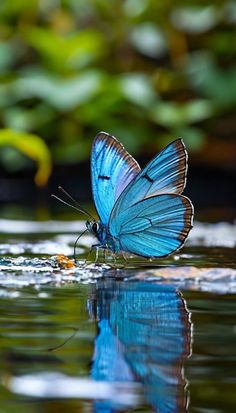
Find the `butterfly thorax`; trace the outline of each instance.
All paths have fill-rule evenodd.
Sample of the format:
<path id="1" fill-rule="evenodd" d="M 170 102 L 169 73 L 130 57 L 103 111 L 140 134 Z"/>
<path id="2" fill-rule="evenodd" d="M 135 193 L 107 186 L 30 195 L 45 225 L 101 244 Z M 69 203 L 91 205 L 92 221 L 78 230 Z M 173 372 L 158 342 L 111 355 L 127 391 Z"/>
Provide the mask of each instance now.
<path id="1" fill-rule="evenodd" d="M 108 248 L 114 252 L 119 252 L 120 250 L 120 245 L 118 240 L 111 235 L 109 231 L 107 226 L 100 222 L 96 221 L 87 221 L 86 224 L 87 229 L 94 235 L 95 235 L 98 240 L 100 243 L 100 247 L 104 248 Z"/>

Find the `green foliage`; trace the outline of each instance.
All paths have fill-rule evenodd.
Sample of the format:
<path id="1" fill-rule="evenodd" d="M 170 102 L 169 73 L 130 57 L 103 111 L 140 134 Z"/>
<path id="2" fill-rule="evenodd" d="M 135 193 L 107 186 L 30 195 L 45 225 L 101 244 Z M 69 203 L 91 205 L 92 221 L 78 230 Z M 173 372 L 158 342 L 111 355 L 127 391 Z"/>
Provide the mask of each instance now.
<path id="1" fill-rule="evenodd" d="M 74 33 L 67 36 L 62 36 L 51 29 L 48 29 L 36 27 L 32 27 L 31 30 L 27 30 L 25 34 L 26 41 L 37 51 L 44 64 L 53 71 L 58 72 L 66 72 L 71 70 L 75 71 L 87 66 L 100 58 L 105 54 L 106 47 L 102 34 L 94 30 L 84 30 L 74 34 Z"/>
<path id="2" fill-rule="evenodd" d="M 197 150 L 217 132 L 214 128 L 214 120 L 233 113 L 236 102 L 236 67 L 234 63 L 236 11 L 235 2 L 223 0 L 213 1 L 182 0 L 163 2 L 152 0 L 129 0 L 108 2 L 104 0 L 65 0 L 58 2 L 31 0 L 3 0 L 0 5 L 0 124 L 2 128 L 16 130 L 24 141 L 26 136 L 38 135 L 46 143 L 55 162 L 64 163 L 75 162 L 88 158 L 92 139 L 100 129 L 117 135 L 133 153 L 148 151 L 155 152 L 164 144 L 181 134 L 190 150 Z M 27 161 L 17 152 L 14 163 L 20 165 Z M 49 165 L 49 156 L 45 150 L 46 164 Z M 17 149 L 22 151 L 22 145 L 18 144 Z"/>
<path id="3" fill-rule="evenodd" d="M 2 129 L 0 132 L 0 147 L 11 147 L 15 148 L 22 153 L 37 163 L 37 171 L 35 177 L 35 183 L 39 186 L 44 186 L 47 182 L 51 172 L 51 158 L 50 153 L 47 147 L 42 139 L 35 135 L 26 133 L 19 132 L 9 129 Z M 5 156 L 7 156 L 7 152 L 5 152 Z"/>
<path id="4" fill-rule="evenodd" d="M 218 108 L 218 112 L 235 109 L 236 99 L 236 65 L 232 65 L 227 69 L 222 69 L 216 65 L 215 61 L 213 61 L 212 56 L 206 53 L 202 54 L 199 53 L 192 56 L 191 62 L 186 67 L 186 71 L 192 86 L 196 91 L 209 99 Z"/>

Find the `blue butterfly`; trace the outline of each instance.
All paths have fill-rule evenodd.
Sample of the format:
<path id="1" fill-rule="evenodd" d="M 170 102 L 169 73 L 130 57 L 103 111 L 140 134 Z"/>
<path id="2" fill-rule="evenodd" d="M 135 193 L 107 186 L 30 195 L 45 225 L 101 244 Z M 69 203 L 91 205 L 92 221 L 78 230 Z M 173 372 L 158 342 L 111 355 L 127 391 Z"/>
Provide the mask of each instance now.
<path id="1" fill-rule="evenodd" d="M 182 194 L 186 183 L 187 161 L 187 153 L 183 142 L 180 138 L 170 144 L 150 161 L 142 171 L 134 158 L 127 152 L 122 144 L 114 137 L 104 132 L 99 132 L 93 143 L 91 158 L 91 171 L 93 196 L 96 208 L 100 221 L 87 221 L 86 226 L 89 231 L 96 236 L 99 242 L 98 248 L 108 249 L 115 253 L 121 253 L 126 252 L 147 258 L 166 257 L 182 247 L 192 226 L 193 212 L 193 206 L 190 200 Z"/>

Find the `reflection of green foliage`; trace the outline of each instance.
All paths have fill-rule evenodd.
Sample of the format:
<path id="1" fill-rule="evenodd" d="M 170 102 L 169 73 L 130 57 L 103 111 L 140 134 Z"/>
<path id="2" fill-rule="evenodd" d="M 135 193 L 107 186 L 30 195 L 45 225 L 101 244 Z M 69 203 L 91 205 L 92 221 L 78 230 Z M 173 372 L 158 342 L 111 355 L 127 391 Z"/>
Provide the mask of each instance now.
<path id="1" fill-rule="evenodd" d="M 170 140 L 182 135 L 190 150 L 197 150 L 210 136 L 214 136 L 213 120 L 227 114 L 232 115 L 236 102 L 236 68 L 234 64 L 235 42 L 236 7 L 233 1 L 220 0 L 216 2 L 191 0 L 160 2 L 153 0 L 129 0 L 108 2 L 104 0 L 65 0 L 58 2 L 31 0 L 3 0 L 0 5 L 1 40 L 0 45 L 0 120 L 2 127 L 38 135 L 46 142 L 56 162 L 76 162 L 89 156 L 91 140 L 101 128 L 118 136 L 130 150 L 137 153 L 151 144 L 154 152 Z"/>

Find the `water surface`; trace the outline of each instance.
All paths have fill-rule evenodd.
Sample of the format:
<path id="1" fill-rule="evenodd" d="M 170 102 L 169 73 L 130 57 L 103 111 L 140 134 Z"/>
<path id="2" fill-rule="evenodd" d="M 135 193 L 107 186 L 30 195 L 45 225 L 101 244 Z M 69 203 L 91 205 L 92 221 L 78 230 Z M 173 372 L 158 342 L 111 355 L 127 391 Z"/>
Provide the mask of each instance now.
<path id="1" fill-rule="evenodd" d="M 235 393 L 236 303 L 235 226 L 227 224 L 212 226 L 198 224 L 186 247 L 172 257 L 162 261 L 149 261 L 132 258 L 127 263 L 118 259 L 115 269 L 111 258 L 103 265 L 101 255 L 98 264 L 94 264 L 93 255 L 85 267 L 83 259 L 87 256 L 92 239 L 88 236 L 83 238 L 77 252 L 79 265 L 75 268 L 61 269 L 55 254 L 73 254 L 74 233 L 83 229 L 83 222 L 63 223 L 58 233 L 58 223 L 20 222 L 2 220 L 0 224 L 2 228 L 0 243 L 0 309 L 1 335 L 0 346 L 1 368 L 0 412 L 56 412 L 60 411 L 81 412 L 223 412 L 234 411 Z"/>

